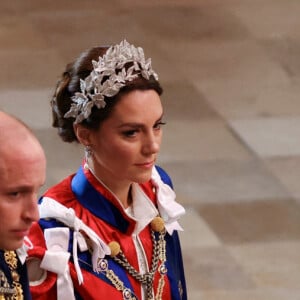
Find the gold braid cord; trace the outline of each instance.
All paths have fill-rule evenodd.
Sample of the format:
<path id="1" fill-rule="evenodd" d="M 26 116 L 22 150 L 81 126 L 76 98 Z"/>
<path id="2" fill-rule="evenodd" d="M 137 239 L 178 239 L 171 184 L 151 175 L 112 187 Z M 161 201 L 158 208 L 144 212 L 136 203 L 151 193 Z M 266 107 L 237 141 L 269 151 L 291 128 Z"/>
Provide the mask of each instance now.
<path id="1" fill-rule="evenodd" d="M 4 259 L 10 270 L 13 281 L 13 289 L 7 289 L 11 291 L 10 292 L 0 296 L 0 300 L 24 300 L 24 298 L 22 286 L 19 281 L 20 277 L 17 271 L 17 266 L 18 262 L 17 257 L 15 251 L 5 251 L 4 254 Z"/>

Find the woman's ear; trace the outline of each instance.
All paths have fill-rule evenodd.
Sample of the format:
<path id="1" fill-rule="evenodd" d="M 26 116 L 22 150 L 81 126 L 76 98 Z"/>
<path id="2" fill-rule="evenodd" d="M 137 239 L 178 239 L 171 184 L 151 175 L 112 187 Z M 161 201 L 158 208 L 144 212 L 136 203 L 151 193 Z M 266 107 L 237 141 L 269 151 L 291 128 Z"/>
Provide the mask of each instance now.
<path id="1" fill-rule="evenodd" d="M 73 126 L 75 134 L 76 134 L 78 140 L 82 145 L 86 146 L 91 144 L 91 131 L 87 128 L 79 124 L 74 124 Z"/>

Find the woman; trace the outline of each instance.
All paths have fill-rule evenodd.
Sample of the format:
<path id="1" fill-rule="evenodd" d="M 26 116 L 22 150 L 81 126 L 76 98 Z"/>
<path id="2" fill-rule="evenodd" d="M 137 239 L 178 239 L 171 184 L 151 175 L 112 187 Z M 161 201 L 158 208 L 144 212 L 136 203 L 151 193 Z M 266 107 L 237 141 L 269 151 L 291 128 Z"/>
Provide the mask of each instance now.
<path id="1" fill-rule="evenodd" d="M 52 102 L 54 124 L 64 142 L 80 142 L 85 147 L 85 158 L 77 173 L 70 176 L 57 185 L 49 189 L 41 199 L 39 207 L 41 220 L 32 227 L 30 237 L 34 247 L 29 253 L 28 266 L 33 299 L 57 299 L 61 300 L 84 299 L 144 299 L 187 299 L 185 281 L 180 247 L 177 231 L 181 229 L 177 221 L 184 212 L 183 207 L 175 202 L 175 195 L 171 188 L 171 180 L 165 171 L 155 165 L 162 138 L 163 112 L 160 96 L 162 92 L 157 75 L 152 68 L 150 59 L 145 60 L 143 49 L 137 48 L 126 41 L 110 47 L 96 47 L 85 52 L 73 63 L 68 66 L 57 86 Z"/>

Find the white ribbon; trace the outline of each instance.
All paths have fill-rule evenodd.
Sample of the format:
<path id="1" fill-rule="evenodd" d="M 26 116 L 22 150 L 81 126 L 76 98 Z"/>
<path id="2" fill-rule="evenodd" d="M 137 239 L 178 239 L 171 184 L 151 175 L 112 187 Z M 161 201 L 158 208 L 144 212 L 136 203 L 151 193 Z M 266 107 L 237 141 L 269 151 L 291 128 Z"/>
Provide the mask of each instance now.
<path id="1" fill-rule="evenodd" d="M 40 218 L 53 218 L 63 223 L 74 230 L 73 239 L 73 254 L 74 264 L 79 284 L 83 284 L 83 278 L 81 270 L 78 262 L 77 247 L 82 251 L 89 249 L 83 235 L 80 232 L 84 232 L 89 239 L 93 250 L 92 253 L 92 261 L 93 269 L 96 273 L 98 270 L 97 264 L 98 258 L 104 258 L 104 256 L 110 254 L 110 249 L 108 245 L 91 229 L 80 220 L 75 214 L 74 210 L 71 208 L 67 208 L 53 199 L 48 197 L 44 197 L 42 202 L 39 207 Z"/>
<path id="2" fill-rule="evenodd" d="M 168 233 L 169 233 L 171 236 L 174 230 L 178 230 L 183 231 L 183 229 L 177 221 L 185 212 L 184 207 L 175 201 L 176 197 L 175 193 L 170 186 L 166 184 L 162 181 L 158 172 L 155 167 L 153 168 L 152 175 L 152 181 L 155 187 L 157 192 L 157 199 L 158 209 L 162 218 L 165 222 L 165 226 Z"/>
<path id="3" fill-rule="evenodd" d="M 72 281 L 69 270 L 68 263 L 70 257 L 70 253 L 68 251 L 69 234 L 70 232 L 69 228 L 63 227 L 53 228 L 45 229 L 44 233 L 47 249 L 40 265 L 40 267 L 46 270 L 53 272 L 57 274 L 57 300 L 75 300 L 74 290 Z"/>

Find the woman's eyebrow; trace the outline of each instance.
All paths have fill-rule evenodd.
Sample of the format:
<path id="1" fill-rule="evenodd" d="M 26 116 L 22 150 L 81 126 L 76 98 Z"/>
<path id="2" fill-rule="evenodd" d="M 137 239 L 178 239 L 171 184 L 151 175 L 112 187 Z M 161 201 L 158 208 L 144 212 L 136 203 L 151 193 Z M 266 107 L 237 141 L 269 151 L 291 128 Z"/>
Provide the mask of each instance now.
<path id="1" fill-rule="evenodd" d="M 122 124 L 117 127 L 119 128 L 128 127 L 132 127 L 136 128 L 145 126 L 142 124 L 144 123 L 131 122 L 127 122 L 129 123 L 122 123 Z"/>
<path id="2" fill-rule="evenodd" d="M 117 127 L 119 128 L 126 127 L 132 127 L 136 128 L 143 127 L 144 125 L 143 123 L 137 122 L 126 122 L 121 124 Z M 156 123 L 161 121 L 163 117 L 163 113 L 154 123 L 155 125 Z"/>

